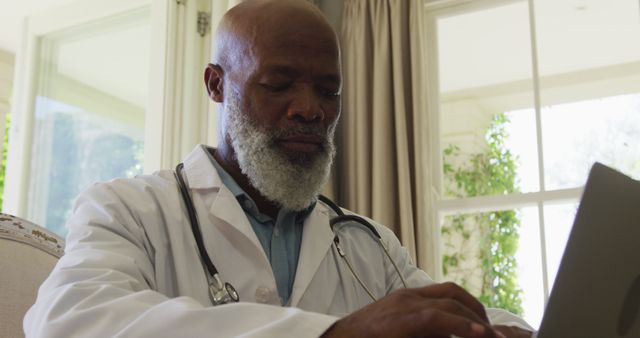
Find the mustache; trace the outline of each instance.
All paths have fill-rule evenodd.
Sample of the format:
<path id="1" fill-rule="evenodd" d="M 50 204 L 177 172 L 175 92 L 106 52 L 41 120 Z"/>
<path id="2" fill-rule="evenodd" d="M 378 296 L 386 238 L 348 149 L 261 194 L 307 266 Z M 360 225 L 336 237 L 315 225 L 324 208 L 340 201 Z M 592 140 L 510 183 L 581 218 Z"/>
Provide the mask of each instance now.
<path id="1" fill-rule="evenodd" d="M 323 144 L 327 144 L 333 136 L 332 129 L 331 127 L 326 129 L 319 125 L 293 125 L 295 126 L 281 128 L 267 131 L 270 139 L 273 143 L 277 139 L 300 135 L 309 135 L 317 137 L 323 140 Z"/>

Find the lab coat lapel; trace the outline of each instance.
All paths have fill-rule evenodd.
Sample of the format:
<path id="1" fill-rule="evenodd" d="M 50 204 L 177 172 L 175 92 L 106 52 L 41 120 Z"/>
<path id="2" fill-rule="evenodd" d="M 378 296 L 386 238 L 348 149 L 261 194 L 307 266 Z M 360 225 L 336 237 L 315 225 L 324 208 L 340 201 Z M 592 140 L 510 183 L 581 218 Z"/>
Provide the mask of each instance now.
<path id="1" fill-rule="evenodd" d="M 219 192 L 213 202 L 209 211 L 209 215 L 221 220 L 241 233 L 258 248 L 264 259 L 267 265 L 270 265 L 257 236 L 250 224 L 248 218 L 235 197 L 227 187 L 221 185 Z"/>
<path id="2" fill-rule="evenodd" d="M 291 306 L 294 307 L 298 304 L 308 287 L 316 272 L 325 258 L 332 244 L 333 236 L 329 223 L 329 215 L 328 211 L 319 201 L 314 209 L 305 221 L 301 245 L 301 250 L 291 297 Z"/>
<path id="3" fill-rule="evenodd" d="M 203 145 L 199 145 L 184 159 L 185 170 L 188 180 L 190 188 L 194 190 L 206 189 L 212 189 L 217 192 L 212 204 L 208 211 L 209 216 L 214 225 L 220 220 L 241 233 L 257 248 L 263 258 L 263 262 L 270 266 L 266 255 L 246 215 L 242 209 L 236 198 L 231 192 L 223 183 L 207 154 L 207 148 Z"/>

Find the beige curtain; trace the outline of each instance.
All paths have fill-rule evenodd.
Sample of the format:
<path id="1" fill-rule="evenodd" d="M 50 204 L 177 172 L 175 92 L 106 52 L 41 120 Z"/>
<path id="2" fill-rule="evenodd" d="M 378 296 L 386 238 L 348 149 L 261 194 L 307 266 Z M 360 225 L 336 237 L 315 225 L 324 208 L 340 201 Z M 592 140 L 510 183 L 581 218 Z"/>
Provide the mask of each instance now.
<path id="1" fill-rule="evenodd" d="M 424 100 L 426 93 L 422 83 L 425 58 L 423 56 L 422 1 L 412 0 L 345 0 L 343 12 L 341 38 L 344 82 L 342 120 L 338 133 L 339 151 L 336 166 L 335 179 L 339 200 L 344 206 L 390 227 L 398 236 L 420 266 L 435 278 L 439 259 L 436 255 L 437 234 L 429 207 L 430 170 L 429 165 L 426 104 Z"/>

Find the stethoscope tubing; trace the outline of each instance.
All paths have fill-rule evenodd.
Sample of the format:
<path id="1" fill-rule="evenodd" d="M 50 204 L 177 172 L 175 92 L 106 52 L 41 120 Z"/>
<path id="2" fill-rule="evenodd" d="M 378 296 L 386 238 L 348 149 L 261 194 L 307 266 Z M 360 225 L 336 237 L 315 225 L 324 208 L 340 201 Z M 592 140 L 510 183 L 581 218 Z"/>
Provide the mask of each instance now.
<path id="1" fill-rule="evenodd" d="M 238 302 L 239 298 L 238 294 L 231 284 L 222 282 L 217 269 L 212 261 L 205 248 L 202 234 L 200 228 L 199 222 L 193 201 L 189 193 L 189 187 L 182 176 L 182 172 L 184 167 L 184 163 L 179 163 L 176 167 L 174 174 L 178 183 L 180 193 L 185 204 L 190 223 L 191 229 L 195 240 L 199 255 L 208 274 L 207 278 L 209 282 L 209 293 L 213 305 L 218 305 L 233 302 Z M 373 235 L 387 257 L 392 264 L 400 279 L 406 289 L 407 283 L 395 261 L 392 258 L 387 247 L 378 231 L 372 224 L 362 217 L 351 214 L 345 214 L 340 207 L 324 195 L 319 195 L 318 199 L 333 210 L 338 215 L 330 220 L 330 225 L 331 229 L 334 234 L 333 244 L 340 257 L 341 257 L 356 280 L 363 288 L 373 301 L 377 301 L 374 295 L 356 272 L 341 246 L 339 237 L 334 228 L 338 223 L 347 222 L 355 222 L 367 228 Z"/>
<path id="2" fill-rule="evenodd" d="M 179 189 L 186 206 L 192 232 L 194 236 L 198 249 L 199 253 L 204 264 L 211 277 L 219 273 L 217 269 L 211 260 L 204 246 L 203 237 L 200 228 L 199 222 L 192 199 L 189 194 L 188 187 L 182 176 L 182 172 L 184 165 L 183 163 L 179 163 L 176 168 L 174 174 L 176 177 L 179 184 Z"/>
<path id="3" fill-rule="evenodd" d="M 222 282 L 217 269 L 213 263 L 204 246 L 203 237 L 200 228 L 199 222 L 193 201 L 189 194 L 189 188 L 182 175 L 184 164 L 180 162 L 176 167 L 174 174 L 178 183 L 179 189 L 187 210 L 191 228 L 196 244 L 201 261 L 208 273 L 206 276 L 208 281 L 208 285 L 210 300 L 213 305 L 217 305 L 239 301 L 239 296 L 236 290 L 231 284 Z"/>
<path id="4" fill-rule="evenodd" d="M 386 245 L 378 231 L 371 223 L 361 216 L 350 214 L 345 214 L 340 207 L 324 195 L 319 195 L 318 199 L 332 209 L 336 214 L 338 215 L 330 220 L 330 224 L 331 228 L 334 233 L 334 246 L 344 261 L 354 277 L 363 288 L 373 301 L 377 300 L 371 291 L 362 280 L 356 272 L 341 246 L 339 238 L 334 228 L 335 225 L 342 222 L 354 222 L 366 227 L 375 237 L 380 246 L 387 257 L 392 264 L 404 287 L 407 288 L 407 283 L 395 261 L 391 256 Z"/>

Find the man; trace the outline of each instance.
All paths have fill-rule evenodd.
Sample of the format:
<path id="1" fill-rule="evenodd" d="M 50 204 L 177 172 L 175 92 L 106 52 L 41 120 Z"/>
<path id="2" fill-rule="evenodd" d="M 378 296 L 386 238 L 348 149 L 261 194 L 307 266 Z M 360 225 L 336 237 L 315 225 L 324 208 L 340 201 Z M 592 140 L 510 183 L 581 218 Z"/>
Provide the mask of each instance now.
<path id="1" fill-rule="evenodd" d="M 367 229 L 348 221 L 336 226 L 342 252 L 337 251 L 329 221 L 336 213 L 315 198 L 326 181 L 334 152 L 333 135 L 340 112 L 341 71 L 337 37 L 318 9 L 305 1 L 283 0 L 244 1 L 226 14 L 216 34 L 217 50 L 205 73 L 205 85 L 212 100 L 221 104 L 219 143 L 218 149 L 199 146 L 184 160 L 184 170 L 177 174 L 186 181 L 195 209 L 204 246 L 224 282 L 229 282 L 238 291 L 241 302 L 212 306 L 207 279 L 174 174 L 170 171 L 94 185 L 79 197 L 69 222 L 66 253 L 42 286 L 36 302 L 24 319 L 27 336 L 187 336 L 396 337 L 497 337 L 527 333 L 507 326 L 492 326 L 482 305 L 465 291 L 451 283 L 434 284 L 426 274 L 415 267 L 393 234 L 382 226 L 375 224 L 399 269 L 398 274 Z M 506 324 L 518 324 L 518 317 L 492 310 L 490 315 Z M 341 252 L 347 256 L 359 277 L 342 261 Z M 412 289 L 403 289 L 400 273 Z M 368 291 L 356 280 L 361 278 Z"/>

